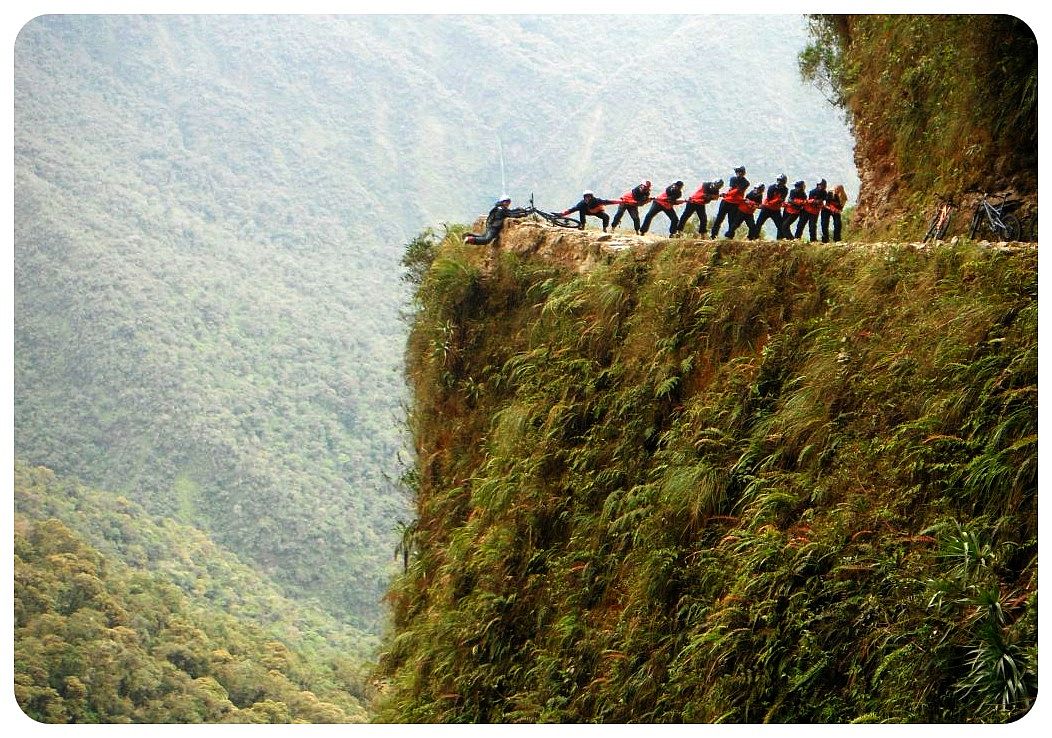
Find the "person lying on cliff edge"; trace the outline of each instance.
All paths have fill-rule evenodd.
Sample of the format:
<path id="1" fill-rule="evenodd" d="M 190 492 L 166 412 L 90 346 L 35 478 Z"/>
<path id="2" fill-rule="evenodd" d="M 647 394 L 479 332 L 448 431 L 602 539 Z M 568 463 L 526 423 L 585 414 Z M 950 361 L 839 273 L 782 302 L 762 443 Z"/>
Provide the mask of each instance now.
<path id="1" fill-rule="evenodd" d="M 647 213 L 639 230 L 640 235 L 646 234 L 655 215 L 659 212 L 665 213 L 670 220 L 669 235 L 674 236 L 680 221 L 673 207 L 684 202 L 681 198 L 683 186 L 683 181 L 676 181 L 666 187 L 663 193 L 653 200 L 651 207 Z"/>
<path id="2" fill-rule="evenodd" d="M 640 225 L 638 207 L 650 201 L 651 182 L 646 180 L 621 196 L 618 209 L 615 213 L 611 226 L 611 230 L 616 229 L 621 221 L 623 215 L 627 211 L 633 222 L 635 233 L 639 235 Z"/>
<path id="3" fill-rule="evenodd" d="M 719 197 L 719 192 L 724 185 L 723 179 L 704 183 L 687 199 L 685 208 L 680 218 L 677 232 L 682 233 L 689 219 L 696 213 L 700 221 L 698 234 L 705 235 L 707 227 L 707 216 L 705 208 L 706 204 L 715 200 Z"/>
<path id="4" fill-rule="evenodd" d="M 749 183 L 745 176 L 746 170 L 744 166 L 740 166 L 734 169 L 734 175 L 729 179 L 727 191 L 721 195 L 721 201 L 710 234 L 711 239 L 716 239 L 719 229 L 723 222 L 724 218 L 728 218 L 730 224 L 736 216 L 735 214 L 738 210 L 738 206 L 744 199 Z M 730 237 L 729 233 L 725 235 Z"/>
<path id="5" fill-rule="evenodd" d="M 566 216 L 574 212 L 579 213 L 580 219 L 579 228 L 584 230 L 586 215 L 599 218 L 602 223 L 602 231 L 606 232 L 610 219 L 603 209 L 605 205 L 621 204 L 621 200 L 610 200 L 597 198 L 591 190 L 585 190 L 581 199 L 576 205 L 563 211 L 559 215 Z"/>
<path id="6" fill-rule="evenodd" d="M 508 196 L 503 196 L 495 204 L 487 216 L 484 231 L 482 235 L 469 233 L 464 236 L 464 242 L 468 244 L 483 245 L 488 244 L 497 239 L 504 225 L 505 219 L 529 216 L 529 211 L 524 208 L 510 208 L 511 200 Z"/>

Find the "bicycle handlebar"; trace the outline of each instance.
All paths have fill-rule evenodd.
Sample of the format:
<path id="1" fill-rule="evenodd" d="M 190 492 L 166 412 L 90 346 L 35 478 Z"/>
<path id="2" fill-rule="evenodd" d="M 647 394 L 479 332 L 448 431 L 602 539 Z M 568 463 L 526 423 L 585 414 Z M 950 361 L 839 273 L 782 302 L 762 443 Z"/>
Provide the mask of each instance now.
<path id="1" fill-rule="evenodd" d="M 1009 192 L 1011 191 L 993 193 L 986 191 L 982 191 L 982 199 L 992 198 L 990 197 L 997 198 L 997 197 L 1006 198 L 1013 193 Z M 977 194 L 981 191 L 977 190 L 972 190 L 963 194 Z"/>

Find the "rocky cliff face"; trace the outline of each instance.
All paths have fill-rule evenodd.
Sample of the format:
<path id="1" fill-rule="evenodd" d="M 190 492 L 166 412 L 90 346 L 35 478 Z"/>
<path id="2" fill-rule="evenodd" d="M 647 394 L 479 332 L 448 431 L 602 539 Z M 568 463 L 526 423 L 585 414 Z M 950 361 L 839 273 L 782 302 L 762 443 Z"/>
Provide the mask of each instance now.
<path id="1" fill-rule="evenodd" d="M 814 42 L 801 58 L 803 71 L 825 87 L 848 112 L 856 142 L 855 158 L 861 184 L 854 224 L 869 232 L 882 231 L 903 235 L 918 231 L 917 215 L 930 212 L 937 194 L 951 195 L 968 211 L 982 192 L 1008 192 L 1025 202 L 1022 216 L 1037 208 L 1037 41 L 1026 23 L 1009 15 L 812 16 Z M 967 218 L 960 218 L 960 227 L 967 226 Z"/>

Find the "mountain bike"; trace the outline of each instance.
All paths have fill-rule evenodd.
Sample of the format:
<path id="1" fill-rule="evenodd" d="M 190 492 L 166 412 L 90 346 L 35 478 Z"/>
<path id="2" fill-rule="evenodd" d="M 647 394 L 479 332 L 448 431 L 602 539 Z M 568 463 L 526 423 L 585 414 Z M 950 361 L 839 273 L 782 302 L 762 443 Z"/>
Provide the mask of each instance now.
<path id="1" fill-rule="evenodd" d="M 942 196 L 940 204 L 931 218 L 928 229 L 923 239 L 924 243 L 930 240 L 941 240 L 945 236 L 947 232 L 954 213 L 958 206 L 950 197 Z"/>
<path id="2" fill-rule="evenodd" d="M 533 193 L 531 193 L 528 205 L 526 209 L 530 214 L 536 214 L 549 223 L 559 227 L 580 229 L 580 223 L 578 220 L 536 208 Z"/>
<path id="3" fill-rule="evenodd" d="M 1020 224 L 1018 218 L 1009 213 L 1023 203 L 1019 200 L 1007 201 L 1008 193 L 1002 193 L 991 195 L 985 193 L 976 205 L 970 226 L 969 237 L 974 240 L 979 235 L 989 234 L 995 236 L 1002 241 L 1015 241 L 1019 239 L 1020 233 Z M 1001 197 L 1000 204 L 994 205 L 988 199 L 990 197 Z"/>

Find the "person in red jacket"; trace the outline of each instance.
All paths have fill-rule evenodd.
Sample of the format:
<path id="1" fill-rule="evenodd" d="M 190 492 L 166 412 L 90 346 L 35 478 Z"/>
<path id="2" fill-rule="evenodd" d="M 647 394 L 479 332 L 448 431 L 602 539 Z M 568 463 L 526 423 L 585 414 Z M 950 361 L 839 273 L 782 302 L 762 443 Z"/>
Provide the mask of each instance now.
<path id="1" fill-rule="evenodd" d="M 807 198 L 803 205 L 801 214 L 796 226 L 794 237 L 800 240 L 805 226 L 807 227 L 810 242 L 815 242 L 817 238 L 817 224 L 819 214 L 824 204 L 826 195 L 826 181 L 822 178 L 808 194 Z"/>
<path id="2" fill-rule="evenodd" d="M 721 195 L 721 201 L 710 234 L 711 239 L 716 239 L 720 227 L 725 217 L 728 218 L 728 226 L 732 225 L 738 212 L 738 204 L 742 202 L 750 183 L 745 177 L 746 170 L 744 166 L 740 166 L 734 169 L 735 175 L 730 178 L 727 191 Z"/>
<path id="3" fill-rule="evenodd" d="M 700 221 L 698 232 L 703 236 L 707 229 L 707 217 L 705 208 L 706 204 L 715 200 L 719 197 L 719 192 L 725 183 L 721 179 L 714 182 L 704 182 L 686 201 L 686 206 L 680 218 L 677 232 L 682 233 L 689 218 L 696 213 Z"/>
<path id="4" fill-rule="evenodd" d="M 602 223 L 602 229 L 605 233 L 610 219 L 604 210 L 604 205 L 610 205 L 617 204 L 621 201 L 601 199 L 595 197 L 594 193 L 590 190 L 585 190 L 581 200 L 576 205 L 561 212 L 560 215 L 566 216 L 573 212 L 578 212 L 580 219 L 580 229 L 584 230 L 586 215 L 599 218 Z"/>
<path id="5" fill-rule="evenodd" d="M 640 225 L 638 207 L 650 201 L 651 182 L 647 180 L 633 188 L 619 198 L 619 206 L 613 218 L 610 230 L 617 229 L 624 213 L 628 212 L 633 221 L 635 233 L 639 235 Z"/>
<path id="6" fill-rule="evenodd" d="M 833 242 L 841 241 L 842 211 L 848 199 L 843 185 L 837 185 L 832 193 L 827 193 L 823 209 L 821 213 L 821 223 L 822 243 L 829 242 L 829 222 L 833 220 L 833 231 L 832 238 Z"/>
<path id="7" fill-rule="evenodd" d="M 805 182 L 801 180 L 794 183 L 794 187 L 789 193 L 786 201 L 781 228 L 779 234 L 779 239 L 787 239 L 792 240 L 793 236 L 791 230 L 793 223 L 797 221 L 803 211 L 803 206 L 807 199 L 807 194 L 805 188 Z"/>
<path id="8" fill-rule="evenodd" d="M 737 207 L 738 212 L 728 219 L 728 237 L 734 239 L 737 228 L 744 222 L 747 226 L 747 236 L 751 236 L 756 227 L 753 214 L 756 209 L 760 207 L 765 189 L 765 185 L 761 183 L 749 191 Z"/>
<path id="9" fill-rule="evenodd" d="M 780 234 L 783 218 L 782 211 L 788 192 L 786 185 L 787 178 L 785 174 L 781 174 L 777 179 L 775 184 L 768 188 L 763 202 L 760 207 L 760 213 L 757 218 L 755 227 L 749 237 L 752 241 L 758 238 L 765 222 L 769 219 L 776 225 L 776 237 Z"/>
<path id="10" fill-rule="evenodd" d="M 655 215 L 659 212 L 664 212 L 670 220 L 669 235 L 674 236 L 680 221 L 673 207 L 684 202 L 680 199 L 682 195 L 683 181 L 676 181 L 665 188 L 663 193 L 653 200 L 651 207 L 644 219 L 639 234 L 645 236 Z"/>

